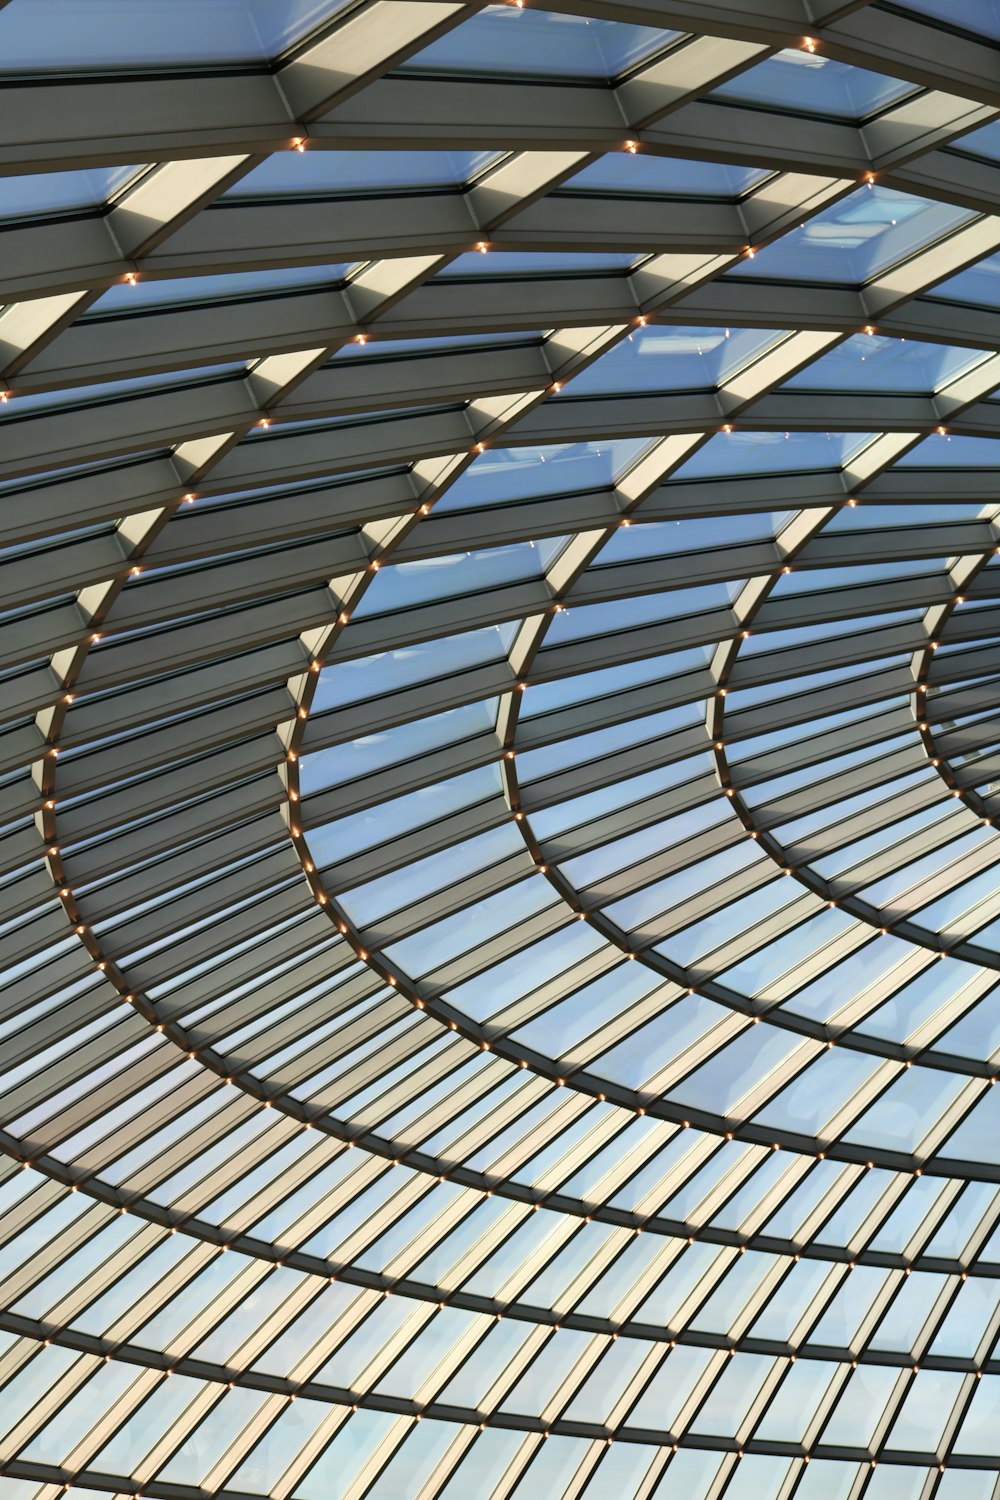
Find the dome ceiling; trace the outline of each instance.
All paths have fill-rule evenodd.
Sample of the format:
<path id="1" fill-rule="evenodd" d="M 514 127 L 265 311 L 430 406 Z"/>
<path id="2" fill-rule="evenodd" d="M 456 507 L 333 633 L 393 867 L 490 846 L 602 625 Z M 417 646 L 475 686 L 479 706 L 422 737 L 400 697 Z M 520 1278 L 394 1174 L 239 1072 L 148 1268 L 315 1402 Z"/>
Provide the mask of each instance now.
<path id="1" fill-rule="evenodd" d="M 459 0 L 9 0 L 1 6 L 0 319 L 2 982 L 0 989 L 0 1500 L 103 1494 L 203 1500 L 995 1500 L 1000 1471 L 1000 992 L 1000 6 L 993 1 L 571 0 L 561 9 Z"/>

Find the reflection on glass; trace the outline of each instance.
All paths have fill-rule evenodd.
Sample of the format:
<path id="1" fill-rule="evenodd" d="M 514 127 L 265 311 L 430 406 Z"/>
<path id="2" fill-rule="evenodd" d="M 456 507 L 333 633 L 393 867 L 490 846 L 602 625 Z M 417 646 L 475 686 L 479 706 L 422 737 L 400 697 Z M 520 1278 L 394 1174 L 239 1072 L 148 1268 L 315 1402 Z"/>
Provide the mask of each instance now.
<path id="1" fill-rule="evenodd" d="M 617 76 L 675 42 L 681 34 L 635 24 L 494 4 L 431 44 L 401 66 L 399 71 L 420 74 L 563 75 L 569 77 L 603 79 Z"/>
<path id="2" fill-rule="evenodd" d="M 869 391 L 931 394 L 988 357 L 984 351 L 875 336 L 854 335 L 786 382 L 787 389 L 843 391 Z"/>
<path id="3" fill-rule="evenodd" d="M 356 621 L 467 594 L 474 594 L 543 576 L 546 569 L 566 544 L 565 537 L 525 542 L 395 564 L 381 569 L 355 608 L 352 618 Z"/>
<path id="4" fill-rule="evenodd" d="M 741 73 L 737 77 L 715 89 L 709 97 L 808 114 L 856 121 L 875 114 L 892 103 L 919 91 L 914 85 L 843 63 L 804 49 L 787 49 Z"/>
<path id="5" fill-rule="evenodd" d="M 462 473 L 436 506 L 437 514 L 452 509 L 508 503 L 529 498 L 606 487 L 650 446 L 651 438 L 585 442 L 563 445 L 491 448 L 481 455 Z"/>
<path id="6" fill-rule="evenodd" d="M 713 389 L 723 385 L 728 377 L 788 335 L 766 331 L 723 328 L 674 328 L 657 325 L 634 330 L 574 378 L 568 392 L 570 396 L 623 393 L 630 391 L 667 391 L 693 389 Z"/>
<path id="7" fill-rule="evenodd" d="M 877 186 L 855 191 L 770 245 L 762 247 L 753 258 L 745 258 L 726 275 L 746 279 L 779 279 L 840 285 L 863 284 L 903 258 L 908 257 L 974 217 L 970 210 Z"/>

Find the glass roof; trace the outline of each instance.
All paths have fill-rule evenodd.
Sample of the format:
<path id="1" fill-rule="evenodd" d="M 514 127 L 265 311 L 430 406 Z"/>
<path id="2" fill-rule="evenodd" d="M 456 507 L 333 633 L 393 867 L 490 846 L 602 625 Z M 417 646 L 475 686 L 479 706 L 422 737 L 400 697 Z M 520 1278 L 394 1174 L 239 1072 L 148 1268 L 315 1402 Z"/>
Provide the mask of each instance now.
<path id="1" fill-rule="evenodd" d="M 974 217 L 971 211 L 946 202 L 934 201 L 877 186 L 869 190 L 858 190 L 790 232 L 731 269 L 730 274 L 743 277 L 848 284 L 862 284 L 900 260 L 914 254 Z"/>
<path id="2" fill-rule="evenodd" d="M 95 169 L 0 177 L 0 211 L 5 221 L 67 211 L 100 208 L 143 169 L 135 166 Z"/>
<path id="3" fill-rule="evenodd" d="M 641 153 L 604 154 L 570 178 L 564 191 L 568 193 L 599 191 L 632 196 L 642 194 L 683 197 L 738 198 L 771 175 L 766 168 L 742 167 L 708 161 L 691 161 L 679 158 Z"/>
<path id="4" fill-rule="evenodd" d="M 8 0 L 0 17 L 0 69 L 4 74 L 37 73 L 56 68 L 106 70 L 245 62 L 269 59 L 281 53 L 346 8 L 352 0 L 139 0 Z"/>
<path id="5" fill-rule="evenodd" d="M 826 9 L 813 37 L 738 5 L 651 7 L 430 6 L 406 0 L 11 0 L 0 8 L 0 61 L 13 101 L 0 187 L 5 253 L 0 280 L 0 798 L 0 1500 L 539 1500 L 996 1500 L 1000 1490 L 1000 606 L 995 70 L 998 8 L 881 0 Z"/>
<path id="6" fill-rule="evenodd" d="M 815 115 L 852 120 L 861 120 L 875 114 L 893 102 L 916 92 L 912 84 L 842 63 L 817 53 L 799 49 L 786 49 L 743 72 L 714 91 L 713 98 Z"/>
<path id="7" fill-rule="evenodd" d="M 144 279 L 133 284 L 123 281 L 109 286 L 92 305 L 89 315 L 95 317 L 150 308 L 157 305 L 214 303 L 222 300 L 266 296 L 279 292 L 293 292 L 307 288 L 336 287 L 346 279 L 352 265 L 348 263 L 218 273 L 213 275 L 170 277 L 162 280 Z"/>
<path id="8" fill-rule="evenodd" d="M 558 76 L 603 79 L 619 76 L 649 56 L 675 43 L 682 36 L 679 32 L 501 3 L 488 6 L 417 53 L 403 65 L 403 72 L 426 74 L 521 74 L 535 77 Z"/>
<path id="9" fill-rule="evenodd" d="M 301 153 L 274 153 L 222 196 L 223 204 L 250 199 L 388 190 L 397 188 L 457 185 L 480 174 L 499 154 L 490 152 L 446 152 L 316 151 Z"/>
<path id="10" fill-rule="evenodd" d="M 995 0 L 966 0 L 959 12 L 945 0 L 906 0 L 905 6 L 900 6 L 901 10 L 934 21 L 942 23 L 976 37 L 982 37 L 992 40 L 1000 40 L 1000 7 Z"/>

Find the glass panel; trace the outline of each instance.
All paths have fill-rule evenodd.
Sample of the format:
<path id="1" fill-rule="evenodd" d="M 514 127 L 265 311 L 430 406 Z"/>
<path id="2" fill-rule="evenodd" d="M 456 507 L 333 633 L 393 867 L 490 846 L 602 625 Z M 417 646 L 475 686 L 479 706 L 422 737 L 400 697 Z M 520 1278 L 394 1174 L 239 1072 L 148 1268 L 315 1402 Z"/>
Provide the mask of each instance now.
<path id="1" fill-rule="evenodd" d="M 1000 256 L 991 256 L 936 284 L 931 295 L 935 299 L 973 304 L 993 309 L 1000 306 Z"/>
<path id="2" fill-rule="evenodd" d="M 677 389 L 711 389 L 723 385 L 728 377 L 760 356 L 767 348 L 784 340 L 786 334 L 724 328 L 674 328 L 657 326 L 637 329 L 575 377 L 569 389 L 569 395 L 617 394 L 629 391 L 669 391 Z"/>
<path id="3" fill-rule="evenodd" d="M 421 51 L 400 67 L 402 72 L 428 74 L 558 75 L 599 79 L 615 77 L 677 41 L 680 33 L 631 24 L 494 4 Z"/>
<path id="4" fill-rule="evenodd" d="M 788 233 L 731 269 L 726 275 L 754 279 L 780 279 L 841 285 L 862 284 L 895 263 L 924 248 L 973 217 L 969 210 L 876 186 L 868 189 L 862 188 L 811 218 L 805 225 Z"/>
<path id="5" fill-rule="evenodd" d="M 675 471 L 668 483 L 700 478 L 760 474 L 772 472 L 805 472 L 828 469 L 838 470 L 873 440 L 875 434 L 798 433 L 736 431 L 714 435 Z"/>
<path id="6" fill-rule="evenodd" d="M 787 49 L 741 73 L 708 96 L 807 114 L 857 120 L 872 116 L 900 99 L 920 91 L 911 84 L 839 62 L 807 50 Z"/>
<path id="7" fill-rule="evenodd" d="M 280 53 L 345 7 L 350 0 L 210 0 L 144 0 L 140 8 L 131 0 L 11 0 L 0 16 L 0 66 L 5 74 L 68 68 L 152 67 L 173 64 L 232 63 L 266 59 Z"/>
<path id="8" fill-rule="evenodd" d="M 622 274 L 647 257 L 637 252 L 578 252 L 560 251 L 524 252 L 490 250 L 486 253 L 474 251 L 459 255 L 433 280 L 442 283 L 474 277 L 478 280 L 490 277 L 524 276 L 561 277 L 568 275 Z"/>
<path id="9" fill-rule="evenodd" d="M 569 179 L 562 193 L 606 193 L 689 198 L 726 199 L 741 197 L 771 175 L 767 168 L 741 167 L 708 161 L 698 161 L 654 155 L 644 150 L 636 153 L 622 152 L 605 154 Z"/>
<path id="10" fill-rule="evenodd" d="M 380 654 L 376 657 L 335 663 L 327 668 L 321 676 L 315 702 L 316 708 L 321 711 L 352 702 L 362 701 L 479 665 L 504 660 L 516 630 L 516 626 L 490 627 Z"/>
<path id="11" fill-rule="evenodd" d="M 529 498 L 605 487 L 632 464 L 650 444 L 650 438 L 585 442 L 562 446 L 499 448 L 491 449 L 474 460 L 435 507 L 438 514 L 456 508 L 502 504 Z"/>
<path id="12" fill-rule="evenodd" d="M 222 202 L 227 204 L 248 199 L 284 198 L 314 195 L 338 195 L 364 191 L 376 193 L 386 190 L 458 185 L 479 176 L 492 162 L 500 159 L 498 153 L 485 152 L 409 151 L 341 151 L 313 149 L 300 153 L 295 151 L 275 152 L 223 195 Z"/>
<path id="13" fill-rule="evenodd" d="M 1000 3 L 996 0 L 964 0 L 959 11 L 947 0 L 906 0 L 906 5 L 899 8 L 911 14 L 915 14 L 940 23 L 948 30 L 959 30 L 979 35 L 1000 42 Z"/>
<path id="14" fill-rule="evenodd" d="M 400 1426 L 400 1418 L 390 1413 L 363 1409 L 354 1414 L 341 1426 L 302 1480 L 298 1482 L 295 1494 L 305 1500 L 343 1500 L 356 1476 L 394 1427 Z"/>
<path id="15" fill-rule="evenodd" d="M 301 289 L 339 286 L 351 267 L 344 264 L 261 271 L 237 272 L 157 280 L 141 277 L 135 286 L 120 283 L 109 287 L 95 302 L 85 318 L 151 308 L 159 305 L 172 306 L 267 295 L 279 292 L 293 292 Z"/>
<path id="16" fill-rule="evenodd" d="M 933 393 L 989 356 L 982 351 L 893 339 L 880 336 L 854 335 L 786 382 L 787 389 L 843 391 L 869 391 L 909 393 Z"/>
<path id="17" fill-rule="evenodd" d="M 134 1470 L 174 1424 L 180 1423 L 183 1413 L 197 1397 L 206 1391 L 203 1383 L 178 1374 L 168 1386 L 157 1390 L 153 1399 L 147 1399 L 95 1458 L 94 1467 L 102 1472 L 128 1474 Z"/>
<path id="18" fill-rule="evenodd" d="M 128 182 L 146 169 L 139 165 L 102 168 L 0 177 L 0 216 L 11 219 L 39 216 L 55 212 L 95 208 L 114 198 Z"/>
<path id="19" fill-rule="evenodd" d="M 99 1369 L 83 1387 L 63 1403 L 56 1417 L 47 1421 L 42 1430 L 21 1451 L 24 1460 L 61 1467 L 62 1462 L 95 1426 L 101 1414 L 123 1398 L 137 1379 L 137 1372 L 125 1364 Z"/>
<path id="20" fill-rule="evenodd" d="M 565 546 L 566 538 L 559 537 L 537 543 L 533 541 L 397 564 L 382 568 L 354 610 L 353 617 L 355 621 L 411 608 L 442 599 L 499 588 L 520 581 L 541 578 L 553 558 Z"/>

